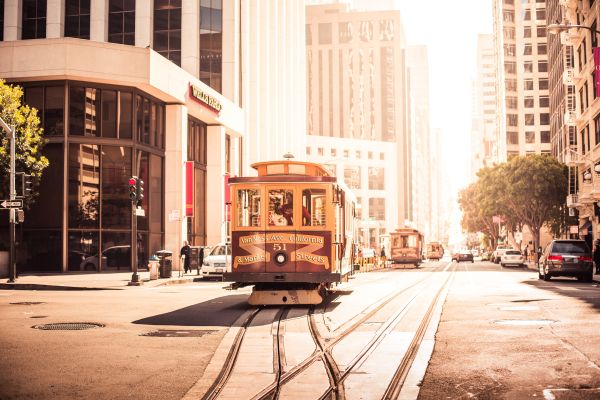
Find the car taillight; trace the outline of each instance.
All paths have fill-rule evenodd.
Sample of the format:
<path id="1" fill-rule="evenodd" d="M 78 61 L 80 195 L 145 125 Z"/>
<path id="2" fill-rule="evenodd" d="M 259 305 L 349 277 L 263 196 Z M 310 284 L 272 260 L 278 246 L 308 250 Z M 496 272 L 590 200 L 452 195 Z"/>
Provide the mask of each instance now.
<path id="1" fill-rule="evenodd" d="M 584 256 L 580 256 L 579 259 L 580 262 L 592 262 L 592 258 L 590 257 Z"/>
<path id="2" fill-rule="evenodd" d="M 548 258 L 549 261 L 558 261 L 562 262 L 563 260 L 563 259 L 562 255 L 550 255 Z"/>

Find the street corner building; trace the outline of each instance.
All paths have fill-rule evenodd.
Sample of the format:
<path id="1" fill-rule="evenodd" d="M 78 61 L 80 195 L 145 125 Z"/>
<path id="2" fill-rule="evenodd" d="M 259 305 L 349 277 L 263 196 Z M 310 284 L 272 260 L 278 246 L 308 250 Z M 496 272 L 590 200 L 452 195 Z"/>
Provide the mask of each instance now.
<path id="1" fill-rule="evenodd" d="M 17 227 L 17 272 L 130 271 L 132 242 L 136 246 L 138 267 L 146 268 L 149 257 L 162 248 L 173 252 L 175 261 L 184 240 L 195 246 L 215 245 L 227 238 L 227 177 L 245 174 L 246 165 L 290 152 L 298 154 L 304 149 L 305 115 L 297 111 L 305 109 L 304 24 L 304 3 L 295 0 L 273 10 L 239 1 L 152 0 L 146 1 L 110 0 L 88 1 L 55 0 L 0 0 L 0 78 L 24 88 L 23 102 L 38 109 L 47 142 L 42 152 L 51 162 L 43 175 L 34 206 L 25 212 L 25 222 Z M 143 215 L 137 216 L 137 234 L 134 238 L 128 179 L 135 175 L 144 182 Z M 8 248 L 8 218 L 0 214 L 0 251 Z M 269 25 L 283 18 L 288 24 Z M 265 43 L 275 46 L 268 52 Z M 292 90 L 297 96 L 285 96 Z"/>

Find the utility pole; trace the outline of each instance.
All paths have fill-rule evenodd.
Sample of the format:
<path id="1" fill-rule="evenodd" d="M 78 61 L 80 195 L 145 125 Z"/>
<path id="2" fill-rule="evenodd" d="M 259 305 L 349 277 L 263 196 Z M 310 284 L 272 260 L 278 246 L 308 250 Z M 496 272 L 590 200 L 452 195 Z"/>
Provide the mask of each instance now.
<path id="1" fill-rule="evenodd" d="M 0 125 L 5 132 L 9 135 L 10 143 L 10 161 L 9 184 L 9 197 L 10 201 L 16 200 L 15 177 L 15 144 L 16 138 L 15 125 L 13 124 L 9 127 L 4 120 L 0 119 Z M 9 264 L 9 283 L 14 283 L 16 278 L 16 261 L 15 242 L 16 232 L 15 228 L 16 220 L 16 209 L 11 207 L 9 210 L 9 223 L 10 241 Z"/>

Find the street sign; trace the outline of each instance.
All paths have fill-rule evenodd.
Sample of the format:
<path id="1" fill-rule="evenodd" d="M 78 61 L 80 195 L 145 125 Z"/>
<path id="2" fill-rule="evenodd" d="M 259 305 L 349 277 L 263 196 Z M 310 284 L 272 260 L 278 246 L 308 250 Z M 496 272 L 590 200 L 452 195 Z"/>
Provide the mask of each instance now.
<path id="1" fill-rule="evenodd" d="M 178 221 L 180 218 L 180 211 L 176 209 L 173 209 L 168 215 L 168 220 L 171 221 Z"/>
<path id="2" fill-rule="evenodd" d="M 22 208 L 23 206 L 23 201 L 22 199 L 19 199 L 15 200 L 5 200 L 0 203 L 1 207 L 6 209 L 15 208 Z"/>
<path id="3" fill-rule="evenodd" d="M 137 207 L 135 210 L 135 215 L 138 216 L 145 216 L 145 210 L 140 207 Z"/>

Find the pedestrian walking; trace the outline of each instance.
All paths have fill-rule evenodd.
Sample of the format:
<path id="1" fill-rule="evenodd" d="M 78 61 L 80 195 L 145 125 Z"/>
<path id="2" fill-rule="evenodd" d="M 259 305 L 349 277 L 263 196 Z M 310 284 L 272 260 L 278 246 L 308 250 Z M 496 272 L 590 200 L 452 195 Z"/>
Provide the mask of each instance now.
<path id="1" fill-rule="evenodd" d="M 201 246 L 199 249 L 199 256 L 197 270 L 197 275 L 200 275 L 200 271 L 202 267 L 204 258 L 204 247 Z"/>
<path id="2" fill-rule="evenodd" d="M 190 247 L 187 241 L 183 241 L 183 246 L 180 251 L 180 257 L 183 258 L 184 272 L 187 273 L 190 269 Z"/>
<path id="3" fill-rule="evenodd" d="M 529 251 L 528 246 L 527 244 L 526 247 L 525 247 L 523 252 L 524 258 L 527 261 L 529 261 L 528 256 Z"/>
<path id="4" fill-rule="evenodd" d="M 596 271 L 596 275 L 600 273 L 600 240 L 596 239 L 593 254 L 593 259 L 595 266 Z"/>

